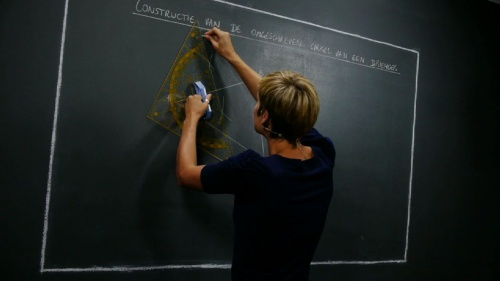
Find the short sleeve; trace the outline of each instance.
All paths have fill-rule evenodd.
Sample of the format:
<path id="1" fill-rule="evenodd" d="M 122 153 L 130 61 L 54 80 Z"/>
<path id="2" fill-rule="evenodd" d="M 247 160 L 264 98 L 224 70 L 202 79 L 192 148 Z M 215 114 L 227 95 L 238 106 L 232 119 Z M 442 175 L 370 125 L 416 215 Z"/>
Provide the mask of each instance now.
<path id="1" fill-rule="evenodd" d="M 300 140 L 303 145 L 309 146 L 313 146 L 318 148 L 322 150 L 328 158 L 334 159 L 336 154 L 333 142 L 330 138 L 326 137 L 321 134 L 315 129 L 314 128 Z"/>
<path id="2" fill-rule="evenodd" d="M 255 160 L 262 157 L 259 154 L 252 150 L 248 150 L 240 154 L 229 158 L 220 162 L 206 165 L 201 172 L 201 181 L 203 189 L 206 193 L 215 194 L 235 194 L 238 192 L 238 188 L 242 185 L 241 183 L 248 174 L 248 168 L 254 165 L 250 165 Z"/>

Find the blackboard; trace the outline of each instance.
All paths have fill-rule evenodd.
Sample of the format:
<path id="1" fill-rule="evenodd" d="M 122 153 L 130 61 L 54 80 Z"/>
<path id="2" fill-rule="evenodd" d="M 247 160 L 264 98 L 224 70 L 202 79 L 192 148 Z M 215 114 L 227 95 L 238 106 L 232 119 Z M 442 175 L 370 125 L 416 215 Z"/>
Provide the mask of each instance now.
<path id="1" fill-rule="evenodd" d="M 53 132 L 42 254 L 41 272 L 104 270 L 108 271 L 182 268 L 229 267 L 232 253 L 231 196 L 211 196 L 178 188 L 175 178 L 175 156 L 179 137 L 153 123 L 145 117 L 163 80 L 171 69 L 185 38 L 195 22 L 204 31 L 216 26 L 232 32 L 235 47 L 243 58 L 261 74 L 282 69 L 303 73 L 315 83 L 321 98 L 321 112 L 317 125 L 320 131 L 333 139 L 339 151 L 334 175 L 335 191 L 326 227 L 313 264 L 366 263 L 405 263 L 410 214 L 414 129 L 418 83 L 418 52 L 388 43 L 264 11 L 222 1 L 185 1 L 181 3 L 158 1 L 108 1 L 104 3 L 88 1 L 68 1 L 62 36 L 61 59 Z M 226 61 L 214 54 L 207 41 L 207 49 L 217 77 L 216 94 L 219 100 L 224 99 L 226 120 L 224 128 L 231 142 L 231 153 L 235 154 L 250 148 L 266 155 L 264 140 L 254 132 L 252 118 L 253 101 L 238 76 Z M 201 163 L 219 161 L 200 151 Z"/>
<path id="2" fill-rule="evenodd" d="M 232 245 L 232 196 L 214 196 L 179 188 L 175 179 L 175 154 L 180 137 L 146 117 L 195 21 L 203 32 L 215 25 L 232 32 L 234 44 L 242 57 L 262 75 L 278 69 L 291 69 L 307 75 L 318 87 L 322 108 L 316 128 L 334 140 L 338 152 L 334 178 L 335 188 L 327 223 L 311 267 L 311 280 L 493 280 L 496 263 L 492 257 L 498 252 L 497 214 L 499 93 L 497 58 L 499 5 L 486 1 L 403 2 L 399 1 L 265 1 L 156 1 L 152 0 L 100 1 L 55 0 L 48 3 L 40 1 L 3 1 L 0 5 L 0 126 L 3 132 L 0 141 L 0 280 L 229 280 Z M 206 43 L 206 49 L 213 72 L 218 100 L 224 100 L 225 123 L 221 127 L 230 139 L 232 155 L 249 148 L 266 155 L 264 140 L 253 131 L 251 120 L 254 103 L 237 74 Z M 200 149 L 200 162 L 209 164 L 220 160 Z"/>

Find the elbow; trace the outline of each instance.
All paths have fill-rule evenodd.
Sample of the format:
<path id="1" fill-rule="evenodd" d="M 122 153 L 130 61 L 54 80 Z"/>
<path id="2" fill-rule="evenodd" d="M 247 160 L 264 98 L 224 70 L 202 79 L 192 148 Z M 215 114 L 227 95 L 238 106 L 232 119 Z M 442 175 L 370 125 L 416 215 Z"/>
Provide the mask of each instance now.
<path id="1" fill-rule="evenodd" d="M 178 167 L 176 171 L 176 177 L 178 186 L 186 188 L 194 189 L 199 190 L 203 190 L 201 183 L 201 166 L 195 166 L 193 167 Z"/>

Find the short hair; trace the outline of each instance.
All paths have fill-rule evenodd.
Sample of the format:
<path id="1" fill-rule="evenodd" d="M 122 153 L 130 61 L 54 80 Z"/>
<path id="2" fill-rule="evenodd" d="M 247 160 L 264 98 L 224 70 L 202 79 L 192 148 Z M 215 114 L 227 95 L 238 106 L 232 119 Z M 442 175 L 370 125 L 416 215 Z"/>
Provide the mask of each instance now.
<path id="1" fill-rule="evenodd" d="M 301 138 L 311 130 L 316 122 L 319 114 L 320 104 L 316 89 L 312 82 L 301 74 L 291 71 L 277 71 L 264 76 L 259 83 L 259 88 L 258 92 L 260 105 L 258 111 L 259 115 L 266 109 L 268 112 L 272 126 L 271 138 L 283 138 L 295 145 L 296 140 Z"/>

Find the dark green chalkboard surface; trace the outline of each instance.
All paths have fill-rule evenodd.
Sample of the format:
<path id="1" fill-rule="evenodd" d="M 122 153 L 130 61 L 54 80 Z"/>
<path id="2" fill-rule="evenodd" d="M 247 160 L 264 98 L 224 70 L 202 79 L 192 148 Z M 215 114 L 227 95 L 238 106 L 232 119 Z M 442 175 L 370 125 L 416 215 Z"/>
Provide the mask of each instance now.
<path id="1" fill-rule="evenodd" d="M 2 136 L 2 188 L 7 196 L 3 197 L 2 230 L 7 280 L 94 278 L 101 280 L 136 280 L 170 278 L 174 280 L 228 280 L 232 253 L 232 195 L 208 195 L 178 187 L 175 176 L 175 160 L 180 128 L 167 130 L 146 115 L 166 114 L 174 126 L 180 126 L 170 112 L 182 109 L 182 102 L 171 102 L 164 112 L 149 112 L 159 93 L 171 91 L 189 94 L 198 71 L 211 79 L 207 90 L 213 93 L 220 119 L 204 121 L 202 125 L 225 137 L 208 151 L 200 144 L 199 162 L 212 163 L 250 148 L 267 156 L 266 141 L 253 130 L 252 113 L 254 102 L 236 72 L 202 40 L 204 52 L 186 52 L 186 40 L 215 26 L 230 32 L 236 49 L 242 58 L 261 75 L 277 70 L 292 70 L 308 76 L 317 87 L 322 107 L 316 129 L 333 139 L 337 150 L 334 193 L 324 232 L 313 261 L 311 280 L 408 280 L 429 274 L 418 270 L 430 261 L 441 260 L 431 272 L 464 272 L 449 264 L 467 264 L 470 253 L 484 253 L 462 241 L 482 237 L 463 230 L 480 226 L 473 216 L 484 214 L 475 207 L 494 197 L 487 187 L 495 181 L 488 172 L 499 169 L 491 143 L 498 120 L 498 97 L 491 99 L 498 83 L 490 83 L 499 70 L 490 68 L 489 61 L 498 60 L 498 53 L 486 47 L 495 31 L 487 25 L 489 18 L 500 13 L 494 3 L 437 5 L 434 9 L 418 4 L 348 1 L 312 1 L 295 3 L 242 1 L 177 1 L 133 0 L 88 1 L 60 0 L 49 4 L 5 2 L 2 6 L 1 108 L 5 130 Z M 465 188 L 475 184 L 482 192 L 480 196 Z M 469 32 L 463 37 L 450 21 Z M 13 241 L 17 238 L 30 242 L 23 247 Z M 190 66 L 194 58 L 207 64 Z M 479 62 L 480 54 L 493 54 Z M 489 278 L 488 269 L 479 278 Z M 473 212 L 462 210 L 465 203 Z M 457 255 L 453 254 L 457 247 L 463 250 Z M 473 35 L 480 29 L 485 35 Z"/>

